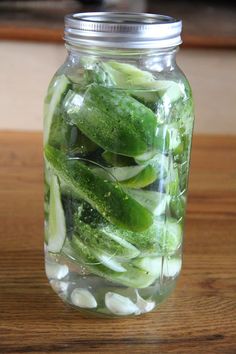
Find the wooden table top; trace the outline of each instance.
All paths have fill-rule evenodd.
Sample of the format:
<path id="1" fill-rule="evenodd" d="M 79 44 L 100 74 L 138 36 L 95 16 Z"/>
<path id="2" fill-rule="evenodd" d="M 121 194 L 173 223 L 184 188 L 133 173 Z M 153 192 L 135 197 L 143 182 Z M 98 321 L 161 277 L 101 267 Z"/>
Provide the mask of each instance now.
<path id="1" fill-rule="evenodd" d="M 232 49 L 236 48 L 236 28 L 235 24 L 236 18 L 235 6 L 234 2 L 221 2 L 213 1 L 209 2 L 198 1 L 197 4 L 193 1 L 178 0 L 178 2 L 171 0 L 160 1 L 150 0 L 134 1 L 130 0 L 110 1 L 68 1 L 64 0 L 46 1 L 9 1 L 0 1 L 0 39 L 9 40 L 15 40 L 63 43 L 64 21 L 64 16 L 67 14 L 81 12 L 108 11 L 120 11 L 143 12 L 161 14 L 168 14 L 172 17 L 183 20 L 183 47 L 188 48 L 209 48 Z"/>
<path id="2" fill-rule="evenodd" d="M 130 319 L 84 319 L 79 312 L 63 304 L 49 286 L 44 273 L 43 254 L 43 194 L 42 171 L 42 137 L 40 133 L 26 133 L 0 132 L 0 272 L 0 354 L 31 353 L 156 353 L 188 353 L 214 353 L 231 354 L 236 353 L 236 137 L 212 136 L 195 136 L 193 145 L 192 162 L 187 220 L 183 270 L 175 292 L 156 312 Z"/>

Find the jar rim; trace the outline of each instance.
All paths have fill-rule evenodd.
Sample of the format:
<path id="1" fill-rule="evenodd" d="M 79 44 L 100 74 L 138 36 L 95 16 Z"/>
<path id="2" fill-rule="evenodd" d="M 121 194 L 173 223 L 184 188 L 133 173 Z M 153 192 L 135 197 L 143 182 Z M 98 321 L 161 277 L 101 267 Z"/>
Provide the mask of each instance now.
<path id="1" fill-rule="evenodd" d="M 83 13 L 74 13 L 65 16 L 65 34 L 64 38 L 67 43 L 74 45 L 88 45 L 119 48 L 167 48 L 177 46 L 182 43 L 181 37 L 182 21 L 169 16 L 157 14 L 145 13 L 121 12 L 87 12 Z"/>

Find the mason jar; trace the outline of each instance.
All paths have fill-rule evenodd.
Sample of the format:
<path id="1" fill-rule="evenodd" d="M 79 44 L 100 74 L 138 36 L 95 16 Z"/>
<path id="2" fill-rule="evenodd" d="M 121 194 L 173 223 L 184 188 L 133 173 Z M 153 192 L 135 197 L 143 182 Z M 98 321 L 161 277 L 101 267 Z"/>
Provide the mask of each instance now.
<path id="1" fill-rule="evenodd" d="M 88 314 L 108 317 L 135 316 L 154 310 L 167 298 L 174 288 L 181 269 L 183 236 L 193 121 L 193 105 L 191 89 L 185 76 L 176 63 L 176 54 L 181 43 L 181 21 L 167 16 L 151 14 L 121 13 L 81 13 L 65 16 L 65 40 L 68 56 L 65 62 L 58 70 L 50 82 L 45 101 L 44 130 L 45 182 L 45 249 L 46 271 L 50 284 L 63 301 Z"/>

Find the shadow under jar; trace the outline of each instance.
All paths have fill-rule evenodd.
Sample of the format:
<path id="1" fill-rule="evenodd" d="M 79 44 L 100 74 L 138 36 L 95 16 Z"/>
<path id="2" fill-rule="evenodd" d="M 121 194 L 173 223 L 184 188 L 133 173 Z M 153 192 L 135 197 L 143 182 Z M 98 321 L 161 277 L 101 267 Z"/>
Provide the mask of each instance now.
<path id="1" fill-rule="evenodd" d="M 106 317 L 117 317 L 143 314 L 155 309 L 172 292 L 181 269 L 183 234 L 193 121 L 193 107 L 191 89 L 185 76 L 176 64 L 175 57 L 180 42 L 181 21 L 161 15 L 124 13 L 83 13 L 70 15 L 65 18 L 65 38 L 68 57 L 51 80 L 45 100 L 44 136 L 45 174 L 45 244 L 46 272 L 52 287 L 65 302 L 88 314 Z"/>

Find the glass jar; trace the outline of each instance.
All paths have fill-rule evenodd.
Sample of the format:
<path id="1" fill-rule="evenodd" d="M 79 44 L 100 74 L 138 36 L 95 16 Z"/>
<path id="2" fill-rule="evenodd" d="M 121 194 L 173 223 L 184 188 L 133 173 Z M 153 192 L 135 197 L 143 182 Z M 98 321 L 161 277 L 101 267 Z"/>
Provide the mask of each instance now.
<path id="1" fill-rule="evenodd" d="M 46 272 L 52 287 L 64 301 L 84 312 L 101 316 L 116 317 L 142 314 L 154 309 L 169 296 L 175 285 L 181 269 L 183 235 L 193 122 L 193 106 L 191 90 L 188 81 L 176 63 L 176 53 L 180 42 L 181 22 L 168 16 L 127 13 L 81 13 L 67 16 L 65 20 L 65 38 L 68 57 L 51 81 L 45 100 L 44 135 L 45 177 L 45 242 Z"/>

